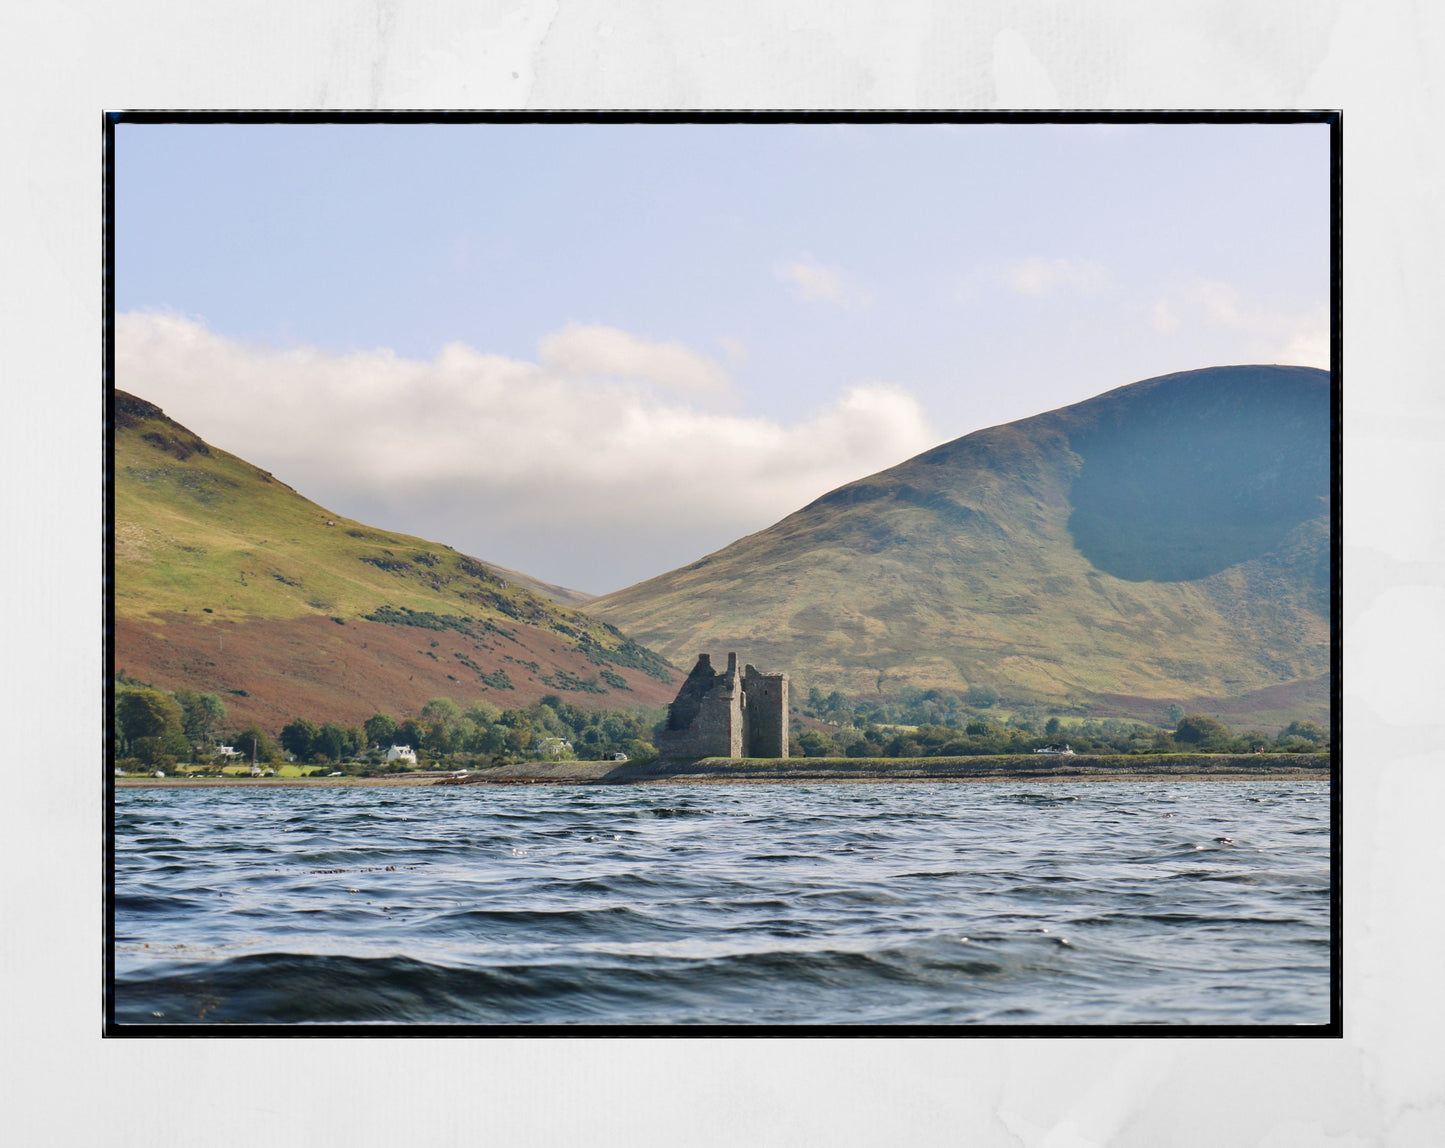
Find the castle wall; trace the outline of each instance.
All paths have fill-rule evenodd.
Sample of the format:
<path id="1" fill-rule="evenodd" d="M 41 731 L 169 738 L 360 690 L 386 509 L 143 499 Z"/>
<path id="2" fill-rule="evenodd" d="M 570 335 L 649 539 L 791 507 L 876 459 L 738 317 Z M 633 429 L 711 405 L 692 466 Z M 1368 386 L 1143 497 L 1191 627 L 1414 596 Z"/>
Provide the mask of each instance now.
<path id="1" fill-rule="evenodd" d="M 717 672 L 712 670 L 709 654 L 701 654 L 696 665 L 670 707 L 668 725 L 658 737 L 658 750 L 663 757 L 743 757 L 742 693 L 736 666 L 736 655 L 730 655 L 728 670 Z"/>
<path id="2" fill-rule="evenodd" d="M 751 664 L 739 675 L 736 653 L 729 653 L 726 671 L 713 671 L 709 654 L 702 654 L 669 708 L 668 722 L 658 737 L 658 752 L 665 758 L 712 756 L 734 758 L 748 757 L 788 757 L 788 679 L 786 674 L 761 674 Z"/>

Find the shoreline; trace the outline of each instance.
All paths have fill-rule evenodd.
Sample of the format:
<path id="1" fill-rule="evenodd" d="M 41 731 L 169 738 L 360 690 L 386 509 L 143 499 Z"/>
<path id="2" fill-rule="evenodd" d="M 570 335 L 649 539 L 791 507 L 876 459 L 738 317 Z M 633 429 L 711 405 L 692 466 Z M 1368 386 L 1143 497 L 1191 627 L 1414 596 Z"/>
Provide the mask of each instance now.
<path id="1" fill-rule="evenodd" d="M 1000 782 L 1320 780 L 1331 779 L 1330 753 L 1261 755 L 1080 756 L 1072 759 L 1003 757 L 875 759 L 801 758 L 762 760 L 703 759 L 689 762 L 616 763 L 612 762 L 565 762 L 506 765 L 471 771 L 464 778 L 437 773 L 375 777 L 273 778 L 114 777 L 116 788 L 305 787 L 386 787 L 500 785 L 783 784 L 906 782 Z"/>

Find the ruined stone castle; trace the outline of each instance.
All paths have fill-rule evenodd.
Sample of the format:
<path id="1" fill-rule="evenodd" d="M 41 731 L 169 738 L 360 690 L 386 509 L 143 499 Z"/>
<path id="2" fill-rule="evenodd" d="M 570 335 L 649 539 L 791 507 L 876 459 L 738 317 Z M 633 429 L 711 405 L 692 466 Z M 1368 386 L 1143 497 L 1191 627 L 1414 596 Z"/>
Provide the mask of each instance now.
<path id="1" fill-rule="evenodd" d="M 658 737 L 658 753 L 665 758 L 708 757 L 788 758 L 789 730 L 788 676 L 784 673 L 762 673 L 749 664 L 739 674 L 736 653 L 729 653 L 726 671 L 714 671 L 709 654 L 699 654 L 697 662 L 670 707 L 666 727 Z"/>

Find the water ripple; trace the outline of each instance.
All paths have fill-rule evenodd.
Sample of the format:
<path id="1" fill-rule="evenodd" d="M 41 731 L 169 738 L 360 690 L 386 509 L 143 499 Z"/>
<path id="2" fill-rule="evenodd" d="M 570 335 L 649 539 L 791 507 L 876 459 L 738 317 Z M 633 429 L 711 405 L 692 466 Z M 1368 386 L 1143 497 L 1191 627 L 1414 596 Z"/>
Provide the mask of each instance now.
<path id="1" fill-rule="evenodd" d="M 1329 787 L 1316 782 L 1053 783 L 1042 793 L 950 784 L 629 788 L 127 789 L 116 793 L 116 1004 L 119 1023 L 797 1024 L 1326 1023 L 1329 992 Z"/>

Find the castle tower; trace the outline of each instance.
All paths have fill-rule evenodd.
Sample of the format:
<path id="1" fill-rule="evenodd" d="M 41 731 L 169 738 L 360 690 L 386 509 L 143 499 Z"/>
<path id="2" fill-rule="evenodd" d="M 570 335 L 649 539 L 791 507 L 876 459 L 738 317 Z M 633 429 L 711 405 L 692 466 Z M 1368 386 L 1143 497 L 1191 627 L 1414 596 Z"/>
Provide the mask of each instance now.
<path id="1" fill-rule="evenodd" d="M 785 673 L 762 673 L 750 664 L 745 667 L 743 674 L 745 752 L 747 757 L 770 758 L 787 758 L 789 754 L 789 679 Z"/>

